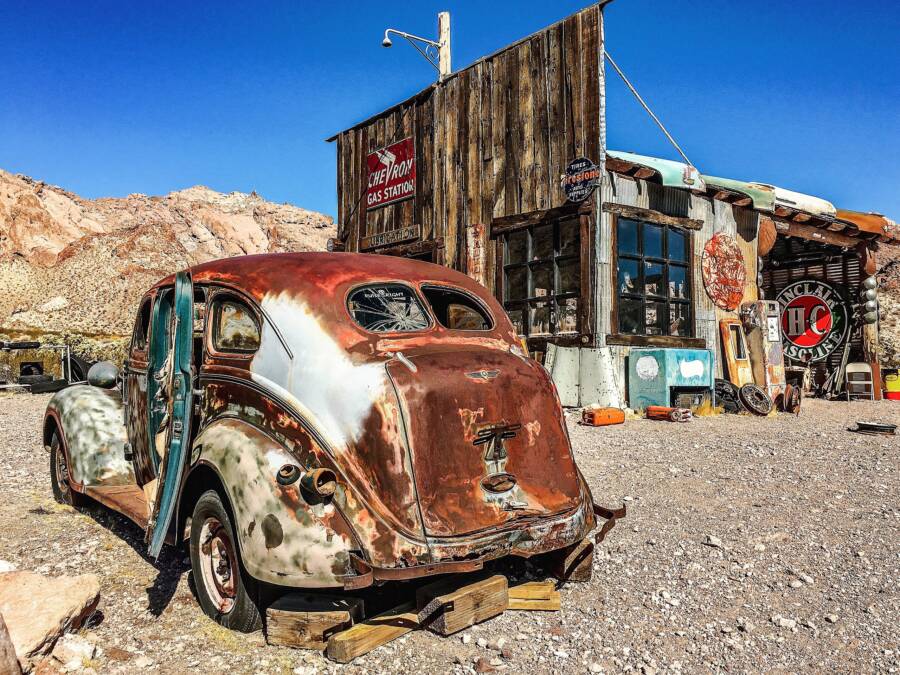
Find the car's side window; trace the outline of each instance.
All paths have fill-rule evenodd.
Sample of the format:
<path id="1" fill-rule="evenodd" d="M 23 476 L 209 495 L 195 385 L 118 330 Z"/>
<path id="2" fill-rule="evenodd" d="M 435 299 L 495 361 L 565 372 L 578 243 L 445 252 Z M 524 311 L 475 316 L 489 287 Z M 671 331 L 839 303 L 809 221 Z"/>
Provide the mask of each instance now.
<path id="1" fill-rule="evenodd" d="M 439 323 L 446 328 L 453 330 L 482 331 L 492 330 L 493 321 L 485 308 L 477 301 L 466 293 L 450 288 L 439 286 L 423 286 L 422 291 Z"/>
<path id="2" fill-rule="evenodd" d="M 247 304 L 242 301 L 232 297 L 227 296 L 215 299 L 213 306 L 213 344 L 216 350 L 222 352 L 232 352 L 244 354 L 255 352 L 258 348 L 260 343 L 260 329 L 256 316 Z"/>
<path id="3" fill-rule="evenodd" d="M 141 304 L 138 312 L 133 334 L 132 343 L 132 351 L 145 352 L 147 348 L 151 315 L 152 299 L 147 297 Z"/>

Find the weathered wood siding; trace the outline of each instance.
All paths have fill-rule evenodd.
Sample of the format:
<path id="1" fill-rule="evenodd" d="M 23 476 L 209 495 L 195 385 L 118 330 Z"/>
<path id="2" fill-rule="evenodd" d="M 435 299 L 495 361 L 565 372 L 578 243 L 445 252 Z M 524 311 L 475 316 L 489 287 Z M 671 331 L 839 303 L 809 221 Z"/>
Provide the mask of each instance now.
<path id="1" fill-rule="evenodd" d="M 465 270 L 465 226 L 473 223 L 489 224 L 493 219 L 562 206 L 566 198 L 558 183 L 567 163 L 580 155 L 601 162 L 601 8 L 597 4 L 464 69 L 391 110 L 337 136 L 338 236 L 349 251 L 359 250 L 359 238 L 409 225 L 421 225 L 423 240 L 442 243 L 440 263 Z M 416 146 L 416 194 L 414 199 L 368 211 L 365 206 L 366 156 L 372 151 L 413 135 Z M 488 270 L 493 268 L 494 245 L 488 242 Z"/>

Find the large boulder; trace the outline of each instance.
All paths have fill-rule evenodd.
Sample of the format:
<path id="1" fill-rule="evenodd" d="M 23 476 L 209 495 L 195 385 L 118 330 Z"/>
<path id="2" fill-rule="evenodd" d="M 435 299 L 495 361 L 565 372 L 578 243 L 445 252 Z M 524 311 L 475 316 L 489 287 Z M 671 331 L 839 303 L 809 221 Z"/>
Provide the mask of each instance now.
<path id="1" fill-rule="evenodd" d="M 68 630 L 77 629 L 95 610 L 99 601 L 99 581 L 96 575 L 90 574 L 71 577 L 48 577 L 28 571 L 14 571 L 0 574 L 0 613 L 3 617 L 19 662 L 23 669 L 29 669 L 33 659 L 50 651 L 59 637 Z"/>
<path id="2" fill-rule="evenodd" d="M 0 673 L 7 675 L 18 675 L 20 672 L 20 668 L 12 641 L 2 615 L 0 613 Z"/>

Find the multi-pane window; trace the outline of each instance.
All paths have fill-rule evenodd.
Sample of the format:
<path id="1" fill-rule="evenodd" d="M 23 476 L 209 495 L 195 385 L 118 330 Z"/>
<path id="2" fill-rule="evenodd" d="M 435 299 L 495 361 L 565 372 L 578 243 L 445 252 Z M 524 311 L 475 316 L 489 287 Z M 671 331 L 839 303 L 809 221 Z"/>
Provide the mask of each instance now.
<path id="1" fill-rule="evenodd" d="M 528 337 L 577 333 L 579 329 L 579 304 L 581 300 L 580 257 L 580 220 L 577 215 L 503 234 L 503 298 L 504 306 L 519 334 Z"/>
<path id="2" fill-rule="evenodd" d="M 625 334 L 679 336 L 690 336 L 692 332 L 692 316 L 689 259 L 689 235 L 681 229 L 619 217 L 617 221 L 617 279 L 616 286 L 618 317 L 618 333 Z"/>

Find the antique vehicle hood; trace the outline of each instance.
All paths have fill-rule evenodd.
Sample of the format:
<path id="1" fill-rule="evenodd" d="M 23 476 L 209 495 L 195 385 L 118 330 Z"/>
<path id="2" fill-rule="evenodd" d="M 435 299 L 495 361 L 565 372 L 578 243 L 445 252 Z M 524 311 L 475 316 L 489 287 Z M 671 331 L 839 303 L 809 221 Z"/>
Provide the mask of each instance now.
<path id="1" fill-rule="evenodd" d="M 506 524 L 524 517 L 549 516 L 569 511 L 582 504 L 580 483 L 556 395 L 548 375 L 536 362 L 506 351 L 459 345 L 407 353 L 386 364 L 403 412 L 423 524 L 429 539 L 467 535 Z"/>

